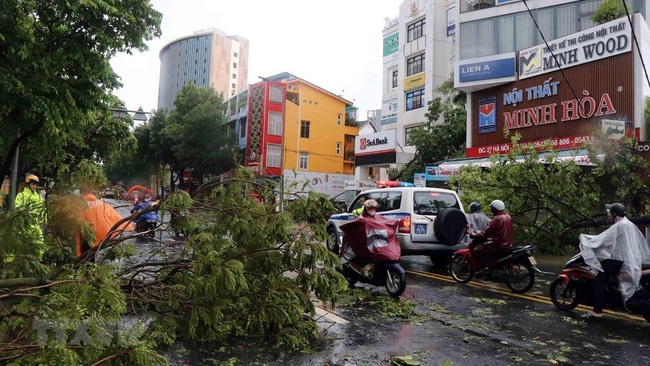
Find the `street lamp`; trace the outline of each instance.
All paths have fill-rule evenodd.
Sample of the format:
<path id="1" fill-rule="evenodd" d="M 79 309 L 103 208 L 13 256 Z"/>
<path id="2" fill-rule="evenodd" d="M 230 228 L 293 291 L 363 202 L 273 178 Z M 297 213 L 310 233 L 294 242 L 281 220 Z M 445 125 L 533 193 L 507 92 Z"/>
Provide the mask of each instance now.
<path id="1" fill-rule="evenodd" d="M 130 113 L 133 113 L 132 119 L 135 121 L 140 121 L 147 122 L 148 120 L 147 114 L 153 114 L 153 112 L 145 112 L 142 107 L 139 107 L 137 111 L 132 110 L 128 110 L 125 108 L 109 108 L 112 112 L 112 117 L 120 119 L 127 119 L 130 115 Z"/>

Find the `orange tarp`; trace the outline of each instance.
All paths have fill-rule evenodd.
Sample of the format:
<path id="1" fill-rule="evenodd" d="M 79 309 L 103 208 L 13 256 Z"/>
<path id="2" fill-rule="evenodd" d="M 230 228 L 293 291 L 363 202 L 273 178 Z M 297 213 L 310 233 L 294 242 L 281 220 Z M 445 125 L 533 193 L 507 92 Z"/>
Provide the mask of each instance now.
<path id="1" fill-rule="evenodd" d="M 80 215 L 81 219 L 91 223 L 95 233 L 95 241 L 89 245 L 93 248 L 103 241 L 109 233 L 112 227 L 119 221 L 123 219 L 121 215 L 115 211 L 113 207 L 91 194 L 86 194 L 84 197 L 88 204 L 88 209 L 84 210 Z M 134 230 L 134 227 L 128 221 L 123 224 L 111 234 L 111 239 L 115 237 L 123 230 Z M 77 256 L 81 256 L 82 252 L 80 235 L 78 233 L 77 238 Z"/>

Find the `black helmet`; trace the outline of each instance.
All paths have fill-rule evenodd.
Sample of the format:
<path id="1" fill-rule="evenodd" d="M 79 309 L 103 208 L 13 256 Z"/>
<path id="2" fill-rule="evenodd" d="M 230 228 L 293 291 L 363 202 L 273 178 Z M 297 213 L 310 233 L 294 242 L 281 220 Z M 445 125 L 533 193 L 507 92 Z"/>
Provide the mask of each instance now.
<path id="1" fill-rule="evenodd" d="M 469 206 L 471 214 L 477 212 L 481 210 L 481 206 L 480 203 L 476 202 L 471 202 Z"/>
<path id="2" fill-rule="evenodd" d="M 605 206 L 608 212 L 612 214 L 612 216 L 623 217 L 625 216 L 626 212 L 625 206 L 620 203 L 611 203 L 613 204 L 608 204 Z"/>

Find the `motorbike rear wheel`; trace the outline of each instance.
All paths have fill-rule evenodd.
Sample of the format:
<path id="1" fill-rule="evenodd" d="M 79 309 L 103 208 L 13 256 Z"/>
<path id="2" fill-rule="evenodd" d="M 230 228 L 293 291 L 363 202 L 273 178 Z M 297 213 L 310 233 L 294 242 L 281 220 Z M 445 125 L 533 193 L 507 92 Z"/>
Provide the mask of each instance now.
<path id="1" fill-rule="evenodd" d="M 535 278 L 534 271 L 532 267 L 528 265 L 521 263 L 513 263 L 512 267 L 508 268 L 509 275 L 509 279 L 506 283 L 507 287 L 514 293 L 525 293 L 533 287 Z"/>
<path id="2" fill-rule="evenodd" d="M 578 300 L 576 288 L 571 281 L 565 286 L 563 278 L 557 278 L 551 283 L 549 293 L 552 302 L 558 309 L 568 311 L 576 308 L 579 302 Z"/>
<path id="3" fill-rule="evenodd" d="M 393 268 L 387 268 L 387 274 L 385 286 L 390 296 L 394 297 L 398 297 L 405 291 L 406 285 L 406 278 L 405 274 L 400 272 Z"/>
<path id="4" fill-rule="evenodd" d="M 459 255 L 453 255 L 449 268 L 450 273 L 453 279 L 459 283 L 467 283 L 472 279 L 474 275 L 474 271 L 470 262 L 464 259 L 464 257 Z"/>

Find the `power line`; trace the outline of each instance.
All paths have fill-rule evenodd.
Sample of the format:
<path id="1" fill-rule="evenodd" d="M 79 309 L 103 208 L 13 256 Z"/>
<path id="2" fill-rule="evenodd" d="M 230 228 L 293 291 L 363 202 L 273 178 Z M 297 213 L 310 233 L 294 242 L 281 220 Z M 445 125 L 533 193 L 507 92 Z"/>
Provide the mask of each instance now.
<path id="1" fill-rule="evenodd" d="M 629 23 L 631 27 L 632 35 L 636 45 L 638 54 L 641 61 L 648 85 L 650 86 L 650 81 L 643 57 L 641 50 L 639 46 L 637 37 L 632 22 L 625 0 L 622 0 L 623 6 L 625 10 Z"/>
<path id="2" fill-rule="evenodd" d="M 581 100 L 578 96 L 573 87 L 571 83 L 566 76 L 562 67 L 558 61 L 556 56 L 547 41 L 528 5 L 527 0 L 522 0 L 537 30 L 545 44 L 546 48 L 551 54 L 563 78 L 566 82 L 571 92 L 578 102 L 577 106 L 585 116 L 584 108 L 580 102 Z M 587 117 L 588 122 L 592 123 L 591 117 Z"/>

